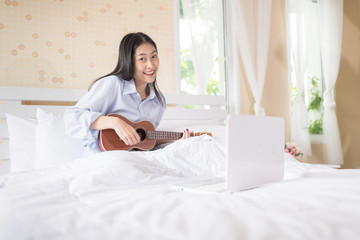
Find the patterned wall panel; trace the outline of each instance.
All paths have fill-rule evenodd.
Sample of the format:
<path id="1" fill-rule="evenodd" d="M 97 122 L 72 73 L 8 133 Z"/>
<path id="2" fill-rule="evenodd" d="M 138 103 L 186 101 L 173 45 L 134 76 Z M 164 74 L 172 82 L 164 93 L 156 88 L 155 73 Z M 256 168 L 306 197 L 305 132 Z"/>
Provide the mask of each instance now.
<path id="1" fill-rule="evenodd" d="M 130 32 L 142 31 L 152 37 L 157 44 L 161 63 L 158 78 L 159 85 L 163 92 L 175 92 L 174 55 L 174 18 L 173 1 L 155 0 L 43 0 L 2 0 L 0 4 L 0 62 L 0 85 L 5 86 L 40 87 L 80 89 L 86 89 L 94 79 L 111 71 L 115 66 L 117 59 L 119 42 L 124 35 Z"/>

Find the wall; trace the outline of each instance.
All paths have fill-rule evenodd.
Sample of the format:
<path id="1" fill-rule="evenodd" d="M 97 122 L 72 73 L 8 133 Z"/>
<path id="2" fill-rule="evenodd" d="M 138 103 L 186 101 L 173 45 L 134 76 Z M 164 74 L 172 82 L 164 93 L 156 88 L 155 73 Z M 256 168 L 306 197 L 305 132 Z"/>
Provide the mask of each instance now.
<path id="1" fill-rule="evenodd" d="M 342 48 L 341 59 L 338 78 L 336 84 L 336 93 L 337 115 L 344 157 L 344 168 L 360 168 L 360 157 L 359 153 L 360 143 L 360 71 L 360 0 L 344 0 L 343 36 L 342 41 Z"/>
<path id="2" fill-rule="evenodd" d="M 173 1 L 151 0 L 116 0 L 98 1 L 78 0 L 74 1 L 60 0 L 45 0 L 27 1 L 5 0 L 0 2 L 0 42 L 1 46 L 0 59 L 0 85 L 5 86 L 40 87 L 82 89 L 87 89 L 91 81 L 113 70 L 116 64 L 118 55 L 118 47 L 121 39 L 127 32 L 142 31 L 149 35 L 157 43 L 161 62 L 158 80 L 160 88 L 165 92 L 175 92 L 174 49 L 174 10 Z"/>

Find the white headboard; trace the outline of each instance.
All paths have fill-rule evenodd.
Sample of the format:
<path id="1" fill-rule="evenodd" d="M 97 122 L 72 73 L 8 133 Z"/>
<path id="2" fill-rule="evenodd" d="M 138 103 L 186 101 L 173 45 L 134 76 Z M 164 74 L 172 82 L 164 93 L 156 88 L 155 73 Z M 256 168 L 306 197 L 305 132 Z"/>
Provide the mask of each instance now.
<path id="1" fill-rule="evenodd" d="M 79 100 L 86 92 L 86 90 L 58 89 L 48 88 L 5 87 L 0 85 L 0 174 L 8 171 L 10 164 L 8 132 L 5 113 L 9 113 L 15 115 L 26 118 L 36 117 L 36 110 L 39 106 L 46 111 L 62 114 L 69 104 L 73 104 Z M 198 121 L 215 121 L 220 122 L 226 119 L 227 114 L 225 97 L 221 96 L 194 95 L 172 94 L 164 94 L 167 104 L 167 108 L 162 121 L 177 121 L 181 120 Z M 184 108 L 183 105 L 192 105 L 194 108 Z"/>

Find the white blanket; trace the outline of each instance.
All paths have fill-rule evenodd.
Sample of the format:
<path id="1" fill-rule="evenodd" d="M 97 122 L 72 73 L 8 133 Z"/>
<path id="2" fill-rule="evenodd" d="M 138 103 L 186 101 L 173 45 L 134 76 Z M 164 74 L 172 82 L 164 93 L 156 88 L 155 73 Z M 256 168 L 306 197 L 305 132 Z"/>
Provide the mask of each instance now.
<path id="1" fill-rule="evenodd" d="M 171 190 L 170 185 L 215 177 L 224 177 L 225 173 L 224 147 L 209 136 L 201 136 L 178 141 L 159 150 L 147 152 L 129 152 L 117 151 L 102 153 L 79 159 L 62 167 L 45 169 L 6 175 L 0 179 L 0 240 L 35 239 L 197 239 L 358 239 L 360 232 L 360 171 L 356 170 L 337 170 L 315 165 L 300 163 L 286 154 L 285 161 L 285 178 L 282 182 L 232 194 L 198 194 Z"/>

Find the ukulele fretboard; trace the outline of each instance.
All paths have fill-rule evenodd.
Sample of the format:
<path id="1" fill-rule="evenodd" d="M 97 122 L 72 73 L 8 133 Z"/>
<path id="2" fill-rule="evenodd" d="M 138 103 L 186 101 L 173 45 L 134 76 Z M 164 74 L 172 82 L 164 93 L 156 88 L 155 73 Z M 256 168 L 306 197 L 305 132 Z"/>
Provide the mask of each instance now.
<path id="1" fill-rule="evenodd" d="M 147 131 L 146 134 L 146 138 L 148 139 L 165 140 L 176 140 L 180 139 L 183 135 L 183 133 L 181 132 L 177 132 L 159 131 Z"/>

